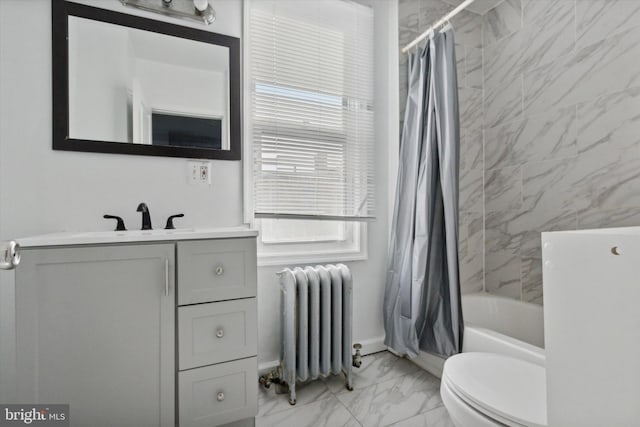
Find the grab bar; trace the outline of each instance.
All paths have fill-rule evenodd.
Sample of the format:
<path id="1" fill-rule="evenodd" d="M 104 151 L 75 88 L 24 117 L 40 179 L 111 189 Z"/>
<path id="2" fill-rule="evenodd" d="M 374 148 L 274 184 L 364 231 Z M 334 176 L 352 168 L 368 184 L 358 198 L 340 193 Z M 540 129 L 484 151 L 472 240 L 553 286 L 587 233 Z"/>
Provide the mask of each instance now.
<path id="1" fill-rule="evenodd" d="M 8 241 L 6 242 L 0 242 L 0 270 L 10 270 L 14 269 L 19 265 L 21 256 L 20 253 L 20 246 L 17 242 L 13 241 Z"/>

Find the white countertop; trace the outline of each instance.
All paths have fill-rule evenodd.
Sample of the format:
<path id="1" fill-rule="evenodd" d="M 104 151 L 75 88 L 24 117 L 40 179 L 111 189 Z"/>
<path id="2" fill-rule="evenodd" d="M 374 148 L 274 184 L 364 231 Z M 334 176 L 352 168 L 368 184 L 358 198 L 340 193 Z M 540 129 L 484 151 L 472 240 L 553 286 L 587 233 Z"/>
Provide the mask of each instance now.
<path id="1" fill-rule="evenodd" d="M 47 234 L 15 239 L 22 248 L 98 244 L 123 243 L 188 240 L 232 238 L 253 237 L 258 235 L 258 231 L 244 227 L 227 227 L 223 228 L 179 229 L 169 230 L 160 229 L 156 230 L 101 231 L 93 232 L 67 232 Z"/>

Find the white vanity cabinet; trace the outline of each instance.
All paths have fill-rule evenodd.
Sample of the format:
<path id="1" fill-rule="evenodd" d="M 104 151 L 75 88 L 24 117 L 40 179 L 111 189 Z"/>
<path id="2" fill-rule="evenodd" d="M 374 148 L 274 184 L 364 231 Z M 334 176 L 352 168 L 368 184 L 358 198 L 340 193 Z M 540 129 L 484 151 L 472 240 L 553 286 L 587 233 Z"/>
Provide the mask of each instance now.
<path id="1" fill-rule="evenodd" d="M 174 246 L 170 244 L 24 249 L 20 266 L 16 271 L 16 325 L 17 403 L 70 404 L 70 418 L 73 426 L 174 426 L 175 330 Z"/>
<path id="2" fill-rule="evenodd" d="M 199 240 L 191 232 L 186 240 L 177 234 L 118 243 L 108 239 L 103 242 L 91 236 L 77 244 L 62 237 L 49 243 L 42 237 L 24 240 L 21 263 L 16 272 L 16 403 L 70 403 L 71 426 L 214 426 L 227 424 L 251 426 L 257 411 L 258 376 L 257 372 L 256 233 L 246 230 L 237 233 L 209 233 Z"/>
<path id="3" fill-rule="evenodd" d="M 253 239 L 228 239 L 179 242 L 177 246 L 179 291 L 178 296 L 178 349 L 179 423 L 181 427 L 208 427 L 232 422 L 257 413 L 257 373 L 256 286 L 257 280 L 256 243 Z"/>

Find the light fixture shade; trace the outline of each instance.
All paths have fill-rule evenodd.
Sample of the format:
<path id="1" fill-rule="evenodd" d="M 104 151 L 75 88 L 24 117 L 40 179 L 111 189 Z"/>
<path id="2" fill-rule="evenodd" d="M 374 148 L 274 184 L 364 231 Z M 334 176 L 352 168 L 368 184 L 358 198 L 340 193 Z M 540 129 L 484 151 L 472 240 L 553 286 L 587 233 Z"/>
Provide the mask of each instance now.
<path id="1" fill-rule="evenodd" d="M 209 4 L 208 0 L 193 0 L 194 5 L 195 7 L 198 11 L 202 12 L 206 11 L 209 6 Z"/>
<path id="2" fill-rule="evenodd" d="M 210 5 L 208 0 L 120 0 L 123 5 L 161 14 L 167 16 L 175 17 L 197 21 L 208 25 L 215 21 L 216 17 L 215 11 Z"/>

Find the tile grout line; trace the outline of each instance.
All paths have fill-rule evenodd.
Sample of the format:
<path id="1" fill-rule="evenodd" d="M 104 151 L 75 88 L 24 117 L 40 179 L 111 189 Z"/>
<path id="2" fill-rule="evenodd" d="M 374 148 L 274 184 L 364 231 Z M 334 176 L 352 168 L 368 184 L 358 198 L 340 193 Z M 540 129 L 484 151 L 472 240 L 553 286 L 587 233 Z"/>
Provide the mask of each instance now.
<path id="1" fill-rule="evenodd" d="M 434 407 L 405 418 L 393 422 L 380 427 L 387 427 L 417 416 L 426 413 L 444 406 L 444 404 L 440 398 L 440 403 L 435 406 Z M 398 380 L 402 378 L 408 377 L 412 377 L 416 372 L 410 372 L 382 381 L 370 384 L 362 388 L 361 390 L 364 389 L 377 386 L 383 382 L 394 380 Z M 364 425 L 360 421 L 351 411 L 348 406 L 341 401 L 336 394 L 336 399 L 340 402 L 360 425 Z M 418 372 L 424 372 L 430 376 L 433 376 L 432 374 L 416 365 Z M 437 388 L 439 397 L 440 383 L 440 379 L 434 376 L 438 380 L 438 386 Z"/>
<path id="2" fill-rule="evenodd" d="M 363 426 L 363 425 L 360 421 L 353 413 L 348 406 L 341 401 L 337 396 L 338 395 L 335 395 L 333 396 L 340 405 L 342 405 L 350 415 L 352 419 L 356 421 L 359 424 L 357 425 Z"/>
<path id="3" fill-rule="evenodd" d="M 444 404 L 445 403 L 441 403 L 436 406 L 430 409 L 413 415 L 394 422 L 394 423 L 390 424 L 386 424 L 379 427 L 392 427 L 397 424 L 411 419 L 428 413 L 439 409 L 445 407 Z M 447 413 L 448 415 L 448 411 L 447 409 Z"/>
<path id="4" fill-rule="evenodd" d="M 486 174 L 486 161 L 485 156 L 486 134 L 485 130 L 486 126 L 486 87 L 485 82 L 486 78 L 485 73 L 485 52 L 486 48 L 484 40 L 485 40 L 485 20 L 483 14 L 482 19 L 481 35 L 482 45 L 481 55 L 482 59 L 482 114 L 481 138 L 482 144 L 482 291 L 487 293 L 486 286 L 486 194 L 485 190 Z"/>
<path id="5" fill-rule="evenodd" d="M 266 413 L 256 418 L 264 418 L 276 414 L 306 406 L 312 404 L 316 402 L 321 402 L 326 400 L 337 395 L 331 391 L 331 390 L 325 383 L 324 385 L 328 393 L 327 397 L 316 399 L 307 403 L 285 406 L 283 404 L 281 409 Z M 275 393 L 275 388 L 274 390 L 274 397 L 268 400 L 273 401 L 277 400 L 284 401 L 284 399 L 287 399 L 287 393 L 279 394 Z M 322 379 L 317 379 L 316 381 L 325 381 Z M 311 384 L 309 383 L 304 385 L 306 386 Z"/>

